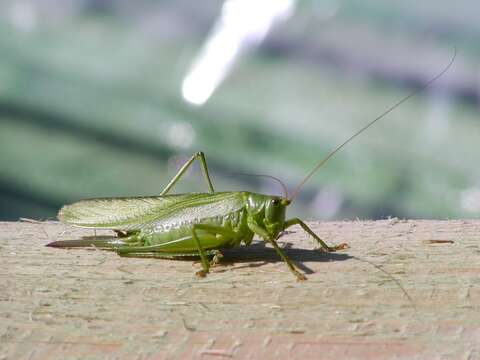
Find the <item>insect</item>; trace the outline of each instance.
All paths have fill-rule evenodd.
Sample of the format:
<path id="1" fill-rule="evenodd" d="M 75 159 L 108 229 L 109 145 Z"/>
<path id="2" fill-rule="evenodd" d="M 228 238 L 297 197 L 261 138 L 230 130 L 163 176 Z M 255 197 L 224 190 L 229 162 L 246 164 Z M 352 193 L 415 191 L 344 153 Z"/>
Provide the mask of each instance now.
<path id="1" fill-rule="evenodd" d="M 347 248 L 347 243 L 329 246 L 318 236 L 299 218 L 286 219 L 286 208 L 291 203 L 305 183 L 339 150 L 379 120 L 443 75 L 452 65 L 456 55 L 456 50 L 451 61 L 441 72 L 367 124 L 339 145 L 317 164 L 295 188 L 292 195 L 288 196 L 287 188 L 281 183 L 284 189 L 284 196 L 265 195 L 251 192 L 215 192 L 208 170 L 204 154 L 200 152 L 195 153 L 180 169 L 159 196 L 87 199 L 62 207 L 58 214 L 58 218 L 61 222 L 78 227 L 97 229 L 111 229 L 116 234 L 106 238 L 85 238 L 81 240 L 56 241 L 46 245 L 54 247 L 78 247 L 93 246 L 114 251 L 121 256 L 131 257 L 177 258 L 200 257 L 202 269 L 196 275 L 203 277 L 208 273 L 211 265 L 217 263 L 222 256 L 220 249 L 250 244 L 256 234 L 272 246 L 298 280 L 306 280 L 305 275 L 300 272 L 276 242 L 282 232 L 297 224 L 319 244 L 322 250 L 329 252 Z M 209 191 L 204 193 L 170 194 L 172 189 L 196 159 L 199 163 Z"/>

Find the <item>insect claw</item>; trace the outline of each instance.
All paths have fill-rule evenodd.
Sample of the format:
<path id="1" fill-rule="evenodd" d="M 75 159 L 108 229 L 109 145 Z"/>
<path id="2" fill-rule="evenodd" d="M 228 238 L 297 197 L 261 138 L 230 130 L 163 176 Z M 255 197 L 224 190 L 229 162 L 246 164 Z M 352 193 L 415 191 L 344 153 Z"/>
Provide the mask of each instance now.
<path id="1" fill-rule="evenodd" d="M 297 271 L 294 272 L 296 273 L 294 273 L 297 278 L 297 281 L 303 281 L 307 280 L 307 277 L 303 274 Z"/>
<path id="2" fill-rule="evenodd" d="M 216 266 L 220 264 L 222 257 L 223 259 L 223 255 L 220 251 L 216 250 L 214 255 L 210 263 L 210 266 Z"/>
<path id="3" fill-rule="evenodd" d="M 323 250 L 327 252 L 335 252 L 339 250 L 343 250 L 351 247 L 346 243 L 342 243 L 334 246 L 329 246 L 327 250 L 323 248 L 320 248 Z"/>
<path id="4" fill-rule="evenodd" d="M 195 273 L 195 274 L 197 277 L 202 278 L 206 277 L 207 273 L 205 270 L 200 270 Z"/>
<path id="5" fill-rule="evenodd" d="M 350 248 L 351 247 L 347 244 L 349 243 L 342 243 L 337 245 L 336 244 L 333 248 L 333 251 L 342 250 Z"/>

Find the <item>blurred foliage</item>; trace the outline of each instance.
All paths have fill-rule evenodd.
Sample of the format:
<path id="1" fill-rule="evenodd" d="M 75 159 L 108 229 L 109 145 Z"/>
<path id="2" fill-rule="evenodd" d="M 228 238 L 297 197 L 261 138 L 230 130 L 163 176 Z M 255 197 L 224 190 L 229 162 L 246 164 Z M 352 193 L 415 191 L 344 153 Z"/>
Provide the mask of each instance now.
<path id="1" fill-rule="evenodd" d="M 258 178 L 228 175 L 235 172 L 278 175 L 292 189 L 316 162 L 351 134 L 446 66 L 456 45 L 460 53 L 451 71 L 431 88 L 411 100 L 344 149 L 306 185 L 290 213 L 311 218 L 452 217 L 476 217 L 480 211 L 480 171 L 478 167 L 479 110 L 478 77 L 480 26 L 476 18 L 480 5 L 470 0 L 440 6 L 433 0 L 420 2 L 344 1 L 302 2 L 288 21 L 275 28 L 260 48 L 243 59 L 204 107 L 189 107 L 181 98 L 180 88 L 183 77 L 220 11 L 222 2 L 153 1 L 71 1 L 60 2 L 0 1 L 0 218 L 53 217 L 61 204 L 86 197 L 150 195 L 159 193 L 184 159 L 199 149 L 206 153 L 217 190 L 246 190 L 281 193 L 275 184 Z M 203 191 L 205 187 L 197 169 L 179 186 L 178 191 Z"/>

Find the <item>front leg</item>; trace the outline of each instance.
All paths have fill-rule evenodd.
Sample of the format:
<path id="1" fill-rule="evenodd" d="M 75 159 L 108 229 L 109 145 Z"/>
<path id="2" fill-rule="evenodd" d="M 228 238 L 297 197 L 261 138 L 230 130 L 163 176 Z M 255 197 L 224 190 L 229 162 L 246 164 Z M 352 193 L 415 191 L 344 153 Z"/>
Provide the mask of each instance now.
<path id="1" fill-rule="evenodd" d="M 259 225 L 253 220 L 249 218 L 248 226 L 252 232 L 264 238 L 266 242 L 270 243 L 274 249 L 284 262 L 286 263 L 290 270 L 296 277 L 298 281 L 302 281 L 307 279 L 305 275 L 298 271 L 295 266 L 292 262 L 284 252 L 278 245 L 276 242 L 264 228 Z"/>
<path id="2" fill-rule="evenodd" d="M 316 240 L 325 251 L 329 252 L 333 252 L 339 250 L 345 249 L 349 247 L 347 243 L 343 243 L 336 245 L 332 247 L 329 246 L 312 231 L 303 221 L 298 218 L 293 218 L 291 219 L 286 221 L 284 230 L 285 229 L 294 225 L 300 225 L 305 232 L 306 232 Z"/>
<path id="3" fill-rule="evenodd" d="M 266 239 L 266 241 L 270 243 L 274 248 L 278 255 L 282 258 L 289 268 L 292 273 L 296 276 L 298 282 L 299 281 L 307 280 L 307 279 L 305 275 L 298 271 L 294 265 L 284 252 L 278 245 L 275 240 L 271 239 Z"/>

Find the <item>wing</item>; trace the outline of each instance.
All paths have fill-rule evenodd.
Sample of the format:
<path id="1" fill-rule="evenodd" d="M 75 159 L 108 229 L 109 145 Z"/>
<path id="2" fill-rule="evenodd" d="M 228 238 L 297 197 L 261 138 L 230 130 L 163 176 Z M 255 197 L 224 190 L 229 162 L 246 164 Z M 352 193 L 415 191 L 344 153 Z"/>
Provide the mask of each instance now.
<path id="1" fill-rule="evenodd" d="M 197 222 L 201 219 L 221 216 L 241 209 L 245 205 L 243 192 L 220 192 L 212 194 L 207 193 L 168 195 L 164 196 L 148 197 L 100 198 L 82 200 L 73 204 L 62 207 L 58 214 L 58 219 L 62 222 L 76 226 L 88 228 L 111 229 L 126 231 L 137 231 L 154 225 L 171 224 L 184 224 Z"/>

